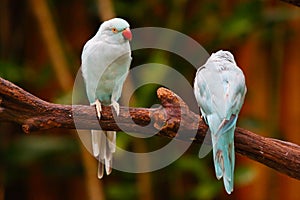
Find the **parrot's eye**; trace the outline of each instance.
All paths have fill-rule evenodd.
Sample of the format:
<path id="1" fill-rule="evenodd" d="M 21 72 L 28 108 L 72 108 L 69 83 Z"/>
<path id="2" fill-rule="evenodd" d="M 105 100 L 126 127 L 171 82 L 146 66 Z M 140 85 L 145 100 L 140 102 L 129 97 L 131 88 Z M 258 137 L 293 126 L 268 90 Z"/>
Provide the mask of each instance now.
<path id="1" fill-rule="evenodd" d="M 115 28 L 113 28 L 111 29 L 113 33 L 117 33 L 119 31 Z"/>

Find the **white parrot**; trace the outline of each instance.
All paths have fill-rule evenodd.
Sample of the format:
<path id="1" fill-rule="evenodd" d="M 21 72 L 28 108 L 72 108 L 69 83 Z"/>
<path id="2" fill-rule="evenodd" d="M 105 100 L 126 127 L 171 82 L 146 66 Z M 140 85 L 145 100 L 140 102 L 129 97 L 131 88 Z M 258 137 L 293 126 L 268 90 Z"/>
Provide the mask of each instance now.
<path id="1" fill-rule="evenodd" d="M 95 36 L 86 43 L 83 49 L 81 58 L 82 60 L 82 73 L 86 87 L 86 91 L 90 104 L 96 106 L 97 115 L 100 120 L 101 116 L 101 104 L 106 105 L 112 105 L 117 115 L 119 114 L 119 104 L 117 102 L 121 95 L 123 85 L 128 73 L 131 61 L 131 51 L 129 42 L 132 37 L 128 22 L 120 18 L 113 18 L 113 19 L 103 22 Z M 116 131 L 110 131 L 92 130 L 91 133 L 93 155 L 99 160 L 98 169 L 98 178 L 101 179 L 104 173 L 104 164 L 108 176 L 112 170 L 112 155 L 115 151 L 116 147 Z"/>
<path id="2" fill-rule="evenodd" d="M 218 179 L 223 178 L 224 185 L 227 193 L 229 194 L 233 191 L 234 173 L 235 158 L 234 145 L 234 131 L 236 127 L 237 118 L 244 101 L 245 96 L 247 89 L 246 90 L 245 79 L 242 70 L 237 65 L 232 54 L 229 52 L 220 50 L 209 57 L 206 63 L 197 70 L 196 76 L 194 82 L 194 93 L 204 119 L 207 124 L 208 124 L 211 134 L 213 149 L 213 157 L 216 175 Z"/>

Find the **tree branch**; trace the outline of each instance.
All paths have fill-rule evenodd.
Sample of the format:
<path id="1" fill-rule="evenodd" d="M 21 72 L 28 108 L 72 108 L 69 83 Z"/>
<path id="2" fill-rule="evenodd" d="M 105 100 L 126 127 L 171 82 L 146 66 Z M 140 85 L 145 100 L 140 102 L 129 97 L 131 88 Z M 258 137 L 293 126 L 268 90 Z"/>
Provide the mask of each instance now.
<path id="1" fill-rule="evenodd" d="M 95 116 L 95 107 L 82 105 L 62 105 L 50 103 L 42 100 L 25 91 L 8 81 L 0 78 L 0 121 L 8 121 L 17 123 L 21 125 L 24 132 L 29 133 L 32 131 L 56 128 L 76 129 L 99 129 L 99 122 L 102 130 L 113 130 L 117 131 L 121 130 L 126 132 L 136 132 L 144 134 L 149 134 L 156 131 L 158 136 L 162 136 L 184 140 L 192 140 L 196 143 L 202 143 L 208 128 L 199 116 L 192 112 L 182 99 L 168 89 L 160 88 L 156 91 L 162 106 L 158 108 L 133 108 L 121 107 L 119 116 L 114 118 L 114 114 L 109 106 L 104 106 L 100 123 Z M 247 130 L 237 127 L 235 133 L 235 144 L 236 152 L 296 179 L 300 179 L 300 146 L 292 143 L 278 140 L 257 135 Z M 180 127 L 180 132 L 177 131 Z M 195 131 L 198 134 L 194 135 Z"/>
<path id="2" fill-rule="evenodd" d="M 300 0 L 280 0 L 282 1 L 296 6 L 300 7 Z"/>

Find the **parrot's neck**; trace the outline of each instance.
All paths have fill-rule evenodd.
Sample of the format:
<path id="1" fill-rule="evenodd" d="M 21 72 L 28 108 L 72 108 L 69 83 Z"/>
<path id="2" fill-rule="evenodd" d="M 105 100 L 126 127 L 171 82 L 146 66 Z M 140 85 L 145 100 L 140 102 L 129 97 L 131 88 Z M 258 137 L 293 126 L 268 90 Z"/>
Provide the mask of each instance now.
<path id="1" fill-rule="evenodd" d="M 116 35 L 110 36 L 112 35 L 107 35 L 99 33 L 97 33 L 94 38 L 97 41 L 106 42 L 104 43 L 115 45 L 120 45 L 124 44 L 129 43 L 129 41 L 125 39 L 124 38 L 120 33 L 120 35 Z"/>

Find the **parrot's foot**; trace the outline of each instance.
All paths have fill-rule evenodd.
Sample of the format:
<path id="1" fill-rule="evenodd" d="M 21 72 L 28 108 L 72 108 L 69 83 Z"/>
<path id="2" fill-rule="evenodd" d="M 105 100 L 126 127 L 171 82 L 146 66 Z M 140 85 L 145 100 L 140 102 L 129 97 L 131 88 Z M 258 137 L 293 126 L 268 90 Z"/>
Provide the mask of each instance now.
<path id="1" fill-rule="evenodd" d="M 114 101 L 110 104 L 113 106 L 113 107 L 118 117 L 120 110 L 118 102 Z"/>
<path id="2" fill-rule="evenodd" d="M 97 116 L 100 121 L 101 117 L 101 112 L 102 110 L 101 103 L 98 98 L 97 100 L 96 98 L 96 101 L 90 105 L 93 105 L 91 106 L 95 105 L 96 107 Z"/>

